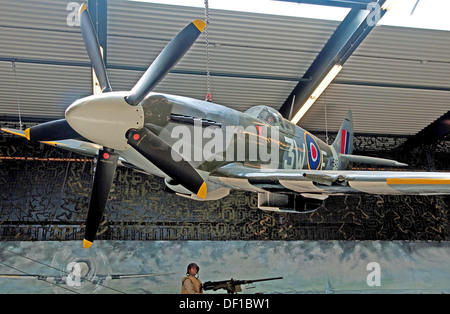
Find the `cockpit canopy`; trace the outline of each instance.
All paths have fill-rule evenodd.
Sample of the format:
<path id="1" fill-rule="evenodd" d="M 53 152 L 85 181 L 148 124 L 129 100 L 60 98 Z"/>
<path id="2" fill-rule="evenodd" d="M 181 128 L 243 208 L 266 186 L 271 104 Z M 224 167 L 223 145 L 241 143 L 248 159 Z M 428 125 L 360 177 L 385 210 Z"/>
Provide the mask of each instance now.
<path id="1" fill-rule="evenodd" d="M 276 110 L 270 107 L 266 106 L 255 106 L 245 111 L 245 113 L 251 116 L 259 119 L 265 123 L 266 123 L 272 126 L 277 126 L 283 129 L 287 126 L 286 124 L 290 123 L 284 119 L 280 113 Z"/>

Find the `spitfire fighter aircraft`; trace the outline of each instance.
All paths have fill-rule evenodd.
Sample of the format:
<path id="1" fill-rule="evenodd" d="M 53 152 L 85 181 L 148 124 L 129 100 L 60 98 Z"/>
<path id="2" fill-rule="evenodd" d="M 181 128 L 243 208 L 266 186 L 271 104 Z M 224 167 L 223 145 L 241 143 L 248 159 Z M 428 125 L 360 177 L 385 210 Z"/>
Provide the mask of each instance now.
<path id="1" fill-rule="evenodd" d="M 64 119 L 39 124 L 23 131 L 5 128 L 1 130 L 25 137 L 29 140 L 42 142 L 85 155 L 97 157 L 97 162 L 87 217 L 83 246 L 89 248 L 93 243 L 104 212 L 117 165 L 128 167 L 150 174 L 163 177 L 168 188 L 181 196 L 197 200 L 215 200 L 225 197 L 233 189 L 257 192 L 259 209 L 299 213 L 317 210 L 330 195 L 340 195 L 360 193 L 387 194 L 418 194 L 427 195 L 450 194 L 450 173 L 398 171 L 347 171 L 353 162 L 391 166 L 407 166 L 392 160 L 353 155 L 353 123 L 351 111 L 346 115 L 333 145 L 328 145 L 313 135 L 282 117 L 278 111 L 266 106 L 256 106 L 243 113 L 211 102 L 151 92 L 194 43 L 207 24 L 198 19 L 190 23 L 165 47 L 132 89 L 128 91 L 112 92 L 94 28 L 88 12 L 84 4 L 80 7 L 80 27 L 86 48 L 103 93 L 79 99 L 67 108 Z"/>

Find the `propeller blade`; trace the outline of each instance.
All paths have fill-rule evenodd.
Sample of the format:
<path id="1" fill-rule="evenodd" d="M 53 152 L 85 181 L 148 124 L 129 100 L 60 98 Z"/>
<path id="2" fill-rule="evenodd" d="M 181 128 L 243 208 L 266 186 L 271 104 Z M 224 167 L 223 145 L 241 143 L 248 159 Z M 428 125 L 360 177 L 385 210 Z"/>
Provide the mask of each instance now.
<path id="1" fill-rule="evenodd" d="M 179 33 L 172 40 L 161 52 L 133 88 L 125 99 L 130 105 L 138 105 L 144 98 L 165 76 L 189 49 L 200 35 L 207 24 L 201 20 L 195 20 L 189 24 Z"/>
<path id="2" fill-rule="evenodd" d="M 119 156 L 118 154 L 108 149 L 101 149 L 99 152 L 98 161 L 96 167 L 91 197 L 88 212 L 85 231 L 85 237 L 83 243 L 83 248 L 89 248 L 95 239 L 97 231 L 103 218 L 103 214 L 106 206 L 107 201 L 113 181 L 117 165 Z"/>
<path id="3" fill-rule="evenodd" d="M 24 133 L 26 138 L 33 141 L 53 141 L 60 140 L 81 138 L 82 136 L 75 131 L 68 123 L 64 118 L 59 120 L 51 121 L 40 124 L 26 129 Z"/>
<path id="4" fill-rule="evenodd" d="M 80 7 L 79 11 L 79 15 L 80 25 L 82 35 L 85 46 L 93 67 L 103 92 L 111 92 L 111 88 L 107 74 L 106 69 L 102 55 L 100 50 L 100 46 L 97 35 L 95 30 L 90 16 L 88 12 L 84 3 Z"/>
<path id="5" fill-rule="evenodd" d="M 139 130 L 131 130 L 127 133 L 128 143 L 152 163 L 178 183 L 201 198 L 206 198 L 207 190 L 206 184 L 196 170 L 175 151 L 167 144 L 156 135 L 146 128 L 145 127 Z M 174 156 L 178 161 L 174 160 Z"/>

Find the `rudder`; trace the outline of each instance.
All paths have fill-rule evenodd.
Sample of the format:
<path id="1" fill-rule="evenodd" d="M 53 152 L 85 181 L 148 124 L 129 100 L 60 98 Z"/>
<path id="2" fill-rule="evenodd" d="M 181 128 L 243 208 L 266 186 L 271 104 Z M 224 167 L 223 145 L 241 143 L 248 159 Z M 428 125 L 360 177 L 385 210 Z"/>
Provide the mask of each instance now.
<path id="1" fill-rule="evenodd" d="M 353 144 L 354 134 L 353 121 L 352 112 L 353 111 L 349 110 L 346 117 L 342 123 L 337 136 L 335 140 L 332 145 L 336 152 L 343 154 L 353 154 Z"/>

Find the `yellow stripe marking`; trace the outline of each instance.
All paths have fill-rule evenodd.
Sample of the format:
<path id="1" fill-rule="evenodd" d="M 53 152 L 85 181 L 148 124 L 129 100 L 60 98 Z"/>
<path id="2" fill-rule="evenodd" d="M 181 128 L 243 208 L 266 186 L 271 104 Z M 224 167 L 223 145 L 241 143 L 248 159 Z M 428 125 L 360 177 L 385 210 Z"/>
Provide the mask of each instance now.
<path id="1" fill-rule="evenodd" d="M 450 179 L 430 178 L 387 178 L 386 180 L 387 184 L 391 185 L 396 184 L 418 184 L 427 185 L 446 184 L 450 184 Z"/>

